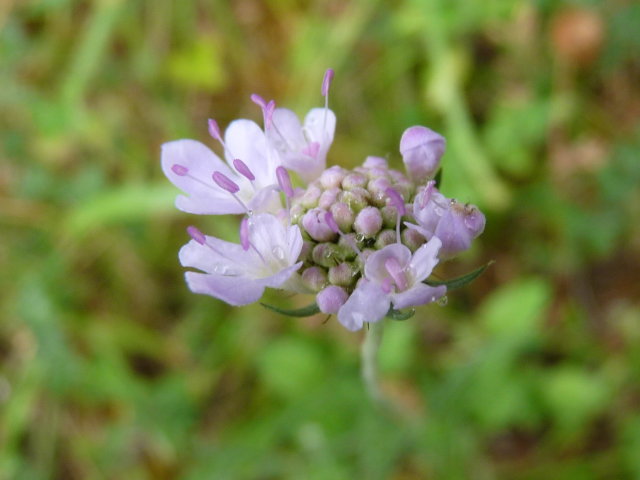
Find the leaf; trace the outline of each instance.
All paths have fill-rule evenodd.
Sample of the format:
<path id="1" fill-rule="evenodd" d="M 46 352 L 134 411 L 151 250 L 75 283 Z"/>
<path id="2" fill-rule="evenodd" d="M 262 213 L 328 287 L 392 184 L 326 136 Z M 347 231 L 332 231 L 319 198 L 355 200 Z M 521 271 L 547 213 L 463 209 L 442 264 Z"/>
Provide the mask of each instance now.
<path id="1" fill-rule="evenodd" d="M 320 312 L 319 308 L 315 302 L 305 307 L 297 309 L 290 310 L 284 309 L 264 303 L 260 302 L 260 305 L 268 309 L 280 314 L 293 317 L 306 317 L 314 315 Z"/>
<path id="2" fill-rule="evenodd" d="M 486 264 L 476 269 L 471 272 L 459 277 L 452 279 L 443 281 L 429 280 L 425 281 L 424 283 L 430 286 L 436 286 L 445 285 L 448 290 L 456 289 L 464 286 L 470 283 L 482 274 L 494 261 L 491 261 Z"/>
<path id="3" fill-rule="evenodd" d="M 415 310 L 411 309 L 403 312 L 403 311 L 393 309 L 391 306 L 388 312 L 387 311 L 386 317 L 397 321 L 402 321 L 406 320 L 410 318 L 415 315 Z"/>

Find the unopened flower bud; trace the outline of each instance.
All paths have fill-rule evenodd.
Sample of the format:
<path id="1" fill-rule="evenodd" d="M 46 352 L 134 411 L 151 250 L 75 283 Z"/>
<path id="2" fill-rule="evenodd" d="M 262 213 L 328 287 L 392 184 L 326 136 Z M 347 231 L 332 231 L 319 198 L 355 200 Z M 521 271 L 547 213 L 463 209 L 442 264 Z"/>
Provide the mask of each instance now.
<path id="1" fill-rule="evenodd" d="M 449 258 L 469 248 L 472 240 L 483 232 L 485 224 L 485 217 L 475 205 L 465 205 L 455 202 L 442 217 L 435 231 L 435 235 L 442 240 L 442 246 L 440 252 L 441 258 Z"/>
<path id="2" fill-rule="evenodd" d="M 339 187 L 347 172 L 346 170 L 341 167 L 337 166 L 332 166 L 326 170 L 320 175 L 319 180 L 320 183 L 323 188 L 327 189 Z"/>
<path id="3" fill-rule="evenodd" d="M 329 282 L 334 285 L 337 285 L 346 287 L 350 286 L 354 282 L 357 271 L 350 263 L 344 262 L 330 268 L 329 267 L 328 276 Z"/>
<path id="4" fill-rule="evenodd" d="M 433 131 L 423 126 L 414 126 L 409 128 L 403 133 L 400 143 L 400 151 L 407 171 L 414 183 L 418 184 L 433 176 L 439 167 L 440 159 L 444 152 L 446 144 L 445 138 Z"/>
<path id="5" fill-rule="evenodd" d="M 298 261 L 304 261 L 308 262 L 312 260 L 311 254 L 313 249 L 315 245 L 315 242 L 307 240 L 303 240 L 303 245 L 300 254 L 299 253 Z"/>
<path id="6" fill-rule="evenodd" d="M 382 231 L 377 235 L 376 241 L 374 245 L 377 250 L 379 250 L 388 245 L 395 243 L 397 239 L 395 230 L 387 229 Z"/>
<path id="7" fill-rule="evenodd" d="M 357 257 L 357 252 L 354 246 L 358 249 L 362 247 L 363 242 L 358 240 L 358 236 L 354 233 L 348 233 L 350 234 L 341 235 L 338 244 L 342 249 L 341 251 L 344 259 L 351 261 Z"/>
<path id="8" fill-rule="evenodd" d="M 426 241 L 425 237 L 416 230 L 411 228 L 408 228 L 401 232 L 401 239 L 403 244 L 409 248 L 411 252 L 415 252 L 419 247 L 423 245 Z"/>
<path id="9" fill-rule="evenodd" d="M 374 207 L 366 207 L 359 212 L 354 222 L 354 230 L 358 233 L 360 233 L 368 237 L 372 237 L 378 233 L 382 226 L 382 217 L 380 211 Z"/>
<path id="10" fill-rule="evenodd" d="M 339 196 L 339 200 L 345 203 L 350 207 L 353 212 L 358 213 L 369 204 L 368 203 L 367 196 L 365 196 L 360 193 L 353 191 L 345 191 Z"/>
<path id="11" fill-rule="evenodd" d="M 297 204 L 292 206 L 289 213 L 290 215 L 290 220 L 292 224 L 297 224 L 306 211 L 306 209 L 301 205 Z"/>
<path id="12" fill-rule="evenodd" d="M 388 163 L 386 159 L 382 157 L 372 156 L 368 156 L 363 163 L 363 167 L 368 168 L 381 168 L 388 169 Z"/>
<path id="13" fill-rule="evenodd" d="M 302 217 L 302 225 L 308 234 L 315 240 L 321 242 L 332 241 L 336 236 L 336 234 L 325 221 L 326 210 L 315 208 L 309 211 Z"/>
<path id="14" fill-rule="evenodd" d="M 336 244 L 332 243 L 319 243 L 313 248 L 312 255 L 312 259 L 314 263 L 323 267 L 328 268 L 332 267 L 343 261 L 342 252 L 342 248 Z"/>
<path id="15" fill-rule="evenodd" d="M 387 178 L 380 177 L 382 178 L 376 178 L 370 181 L 367 188 L 371 195 L 371 203 L 377 206 L 381 207 L 385 205 L 387 197 L 386 193 L 386 189 L 391 187 L 391 184 Z"/>
<path id="16" fill-rule="evenodd" d="M 296 202 L 308 209 L 316 207 L 319 199 L 322 193 L 322 189 L 318 186 L 314 184 L 310 184 L 301 197 Z"/>
<path id="17" fill-rule="evenodd" d="M 326 271 L 322 268 L 317 266 L 313 266 L 303 271 L 301 277 L 305 286 L 314 292 L 318 292 L 327 285 L 328 280 Z"/>
<path id="18" fill-rule="evenodd" d="M 334 187 L 324 191 L 321 195 L 318 202 L 318 207 L 323 209 L 328 210 L 331 206 L 336 201 L 338 194 L 342 191 L 338 187 Z"/>
<path id="19" fill-rule="evenodd" d="M 321 312 L 327 314 L 336 314 L 349 297 L 345 289 L 334 285 L 330 285 L 322 290 L 316 297 L 316 302 Z"/>
<path id="20" fill-rule="evenodd" d="M 356 187 L 365 188 L 369 180 L 365 175 L 358 173 L 352 173 L 344 177 L 342 182 L 342 186 L 344 190 L 351 190 Z"/>
<path id="21" fill-rule="evenodd" d="M 380 211 L 382 216 L 383 222 L 383 227 L 391 229 L 395 228 L 397 220 L 397 209 L 392 206 L 388 205 L 381 208 Z"/>
<path id="22" fill-rule="evenodd" d="M 346 233 L 351 231 L 355 217 L 354 213 L 351 209 L 346 203 L 342 202 L 338 202 L 331 205 L 330 210 L 332 214 L 335 221 L 340 229 L 341 232 Z"/>

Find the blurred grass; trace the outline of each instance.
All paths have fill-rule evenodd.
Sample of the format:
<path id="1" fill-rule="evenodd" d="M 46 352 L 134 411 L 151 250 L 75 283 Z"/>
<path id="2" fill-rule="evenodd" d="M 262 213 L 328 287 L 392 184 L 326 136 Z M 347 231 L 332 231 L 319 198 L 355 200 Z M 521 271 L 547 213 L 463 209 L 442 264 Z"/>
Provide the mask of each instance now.
<path id="1" fill-rule="evenodd" d="M 0 3 L 0 479 L 205 478 L 226 479 L 388 479 L 616 479 L 640 477 L 640 355 L 639 227 L 640 209 L 640 103 L 638 55 L 640 10 L 634 2 L 464 1 L 460 0 L 354 1 L 202 1 L 44 0 Z M 159 169 L 159 144 L 180 137 L 207 140 L 206 119 L 214 116 L 222 125 L 237 117 L 260 118 L 248 95 L 255 92 L 301 112 L 320 103 L 321 74 L 329 65 L 337 70 L 330 101 L 338 117 L 338 131 L 328 162 L 355 167 L 367 155 L 386 155 L 399 167 L 398 140 L 405 127 L 419 122 L 447 135 L 443 188 L 448 195 L 481 205 L 488 215 L 487 230 L 471 253 L 441 268 L 444 276 L 457 276 L 493 258 L 497 262 L 474 284 L 451 294 L 447 308 L 423 308 L 412 320 L 389 325 L 380 356 L 385 389 L 404 408 L 406 419 L 390 418 L 374 410 L 364 394 L 358 374 L 358 337 L 321 318 L 284 319 L 255 305 L 239 309 L 187 292 L 176 257 L 188 224 L 233 240 L 237 227 L 233 219 L 193 217 L 173 210 L 174 190 Z M 283 299 L 274 291 L 266 299 L 270 304 L 303 306 L 309 299 Z"/>

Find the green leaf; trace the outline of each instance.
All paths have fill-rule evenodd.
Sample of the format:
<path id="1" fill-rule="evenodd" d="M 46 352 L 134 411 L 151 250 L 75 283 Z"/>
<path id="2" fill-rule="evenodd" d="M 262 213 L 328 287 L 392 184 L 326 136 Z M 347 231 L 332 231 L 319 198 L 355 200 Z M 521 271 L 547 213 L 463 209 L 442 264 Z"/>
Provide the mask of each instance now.
<path id="1" fill-rule="evenodd" d="M 320 312 L 319 308 L 315 302 L 305 307 L 297 309 L 290 310 L 284 309 L 264 303 L 260 302 L 260 305 L 268 309 L 280 314 L 293 317 L 306 317 L 314 315 Z"/>
<path id="2" fill-rule="evenodd" d="M 391 306 L 388 312 L 387 311 L 386 317 L 397 321 L 402 321 L 406 320 L 410 318 L 415 315 L 415 310 L 411 309 L 403 312 L 403 311 L 393 309 Z"/>
<path id="3" fill-rule="evenodd" d="M 465 275 L 452 279 L 443 281 L 429 280 L 425 281 L 424 283 L 430 286 L 436 286 L 445 285 L 448 290 L 456 289 L 464 286 L 470 283 L 482 274 L 494 261 L 490 261 L 485 265 L 482 266 Z"/>

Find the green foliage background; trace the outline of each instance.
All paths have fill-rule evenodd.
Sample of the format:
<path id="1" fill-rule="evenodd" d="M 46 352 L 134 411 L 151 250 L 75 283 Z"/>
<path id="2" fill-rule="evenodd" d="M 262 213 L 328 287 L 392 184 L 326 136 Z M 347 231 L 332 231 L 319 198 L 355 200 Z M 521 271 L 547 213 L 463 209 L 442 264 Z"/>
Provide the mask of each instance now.
<path id="1" fill-rule="evenodd" d="M 381 0 L 233 0 L 187 1 L 169 0 L 3 0 L 0 13 L 0 479 L 640 479 L 640 189 L 640 28 L 640 6 L 635 1 Z M 405 412 L 399 419 L 372 408 L 359 379 L 359 335 L 346 332 L 333 318 L 285 319 L 256 305 L 232 309 L 217 300 L 188 293 L 176 257 L 188 224 L 233 240 L 237 234 L 235 219 L 193 217 L 172 208 L 176 190 L 159 171 L 159 147 L 165 141 L 186 137 L 207 141 L 206 118 L 215 117 L 222 126 L 237 117 L 261 119 L 249 96 L 253 91 L 302 113 L 321 102 L 319 87 L 326 67 L 337 70 L 330 101 L 339 123 L 328 163 L 355 166 L 367 155 L 386 155 L 399 168 L 398 141 L 405 127 L 426 124 L 448 137 L 443 189 L 447 195 L 480 205 L 488 216 L 487 229 L 470 252 L 439 269 L 442 277 L 456 276 L 492 259 L 497 262 L 475 283 L 450 295 L 448 307 L 423 307 L 411 321 L 389 323 L 380 355 L 384 390 Z M 281 298 L 276 291 L 268 296 L 270 303 L 296 308 L 310 299 Z"/>

